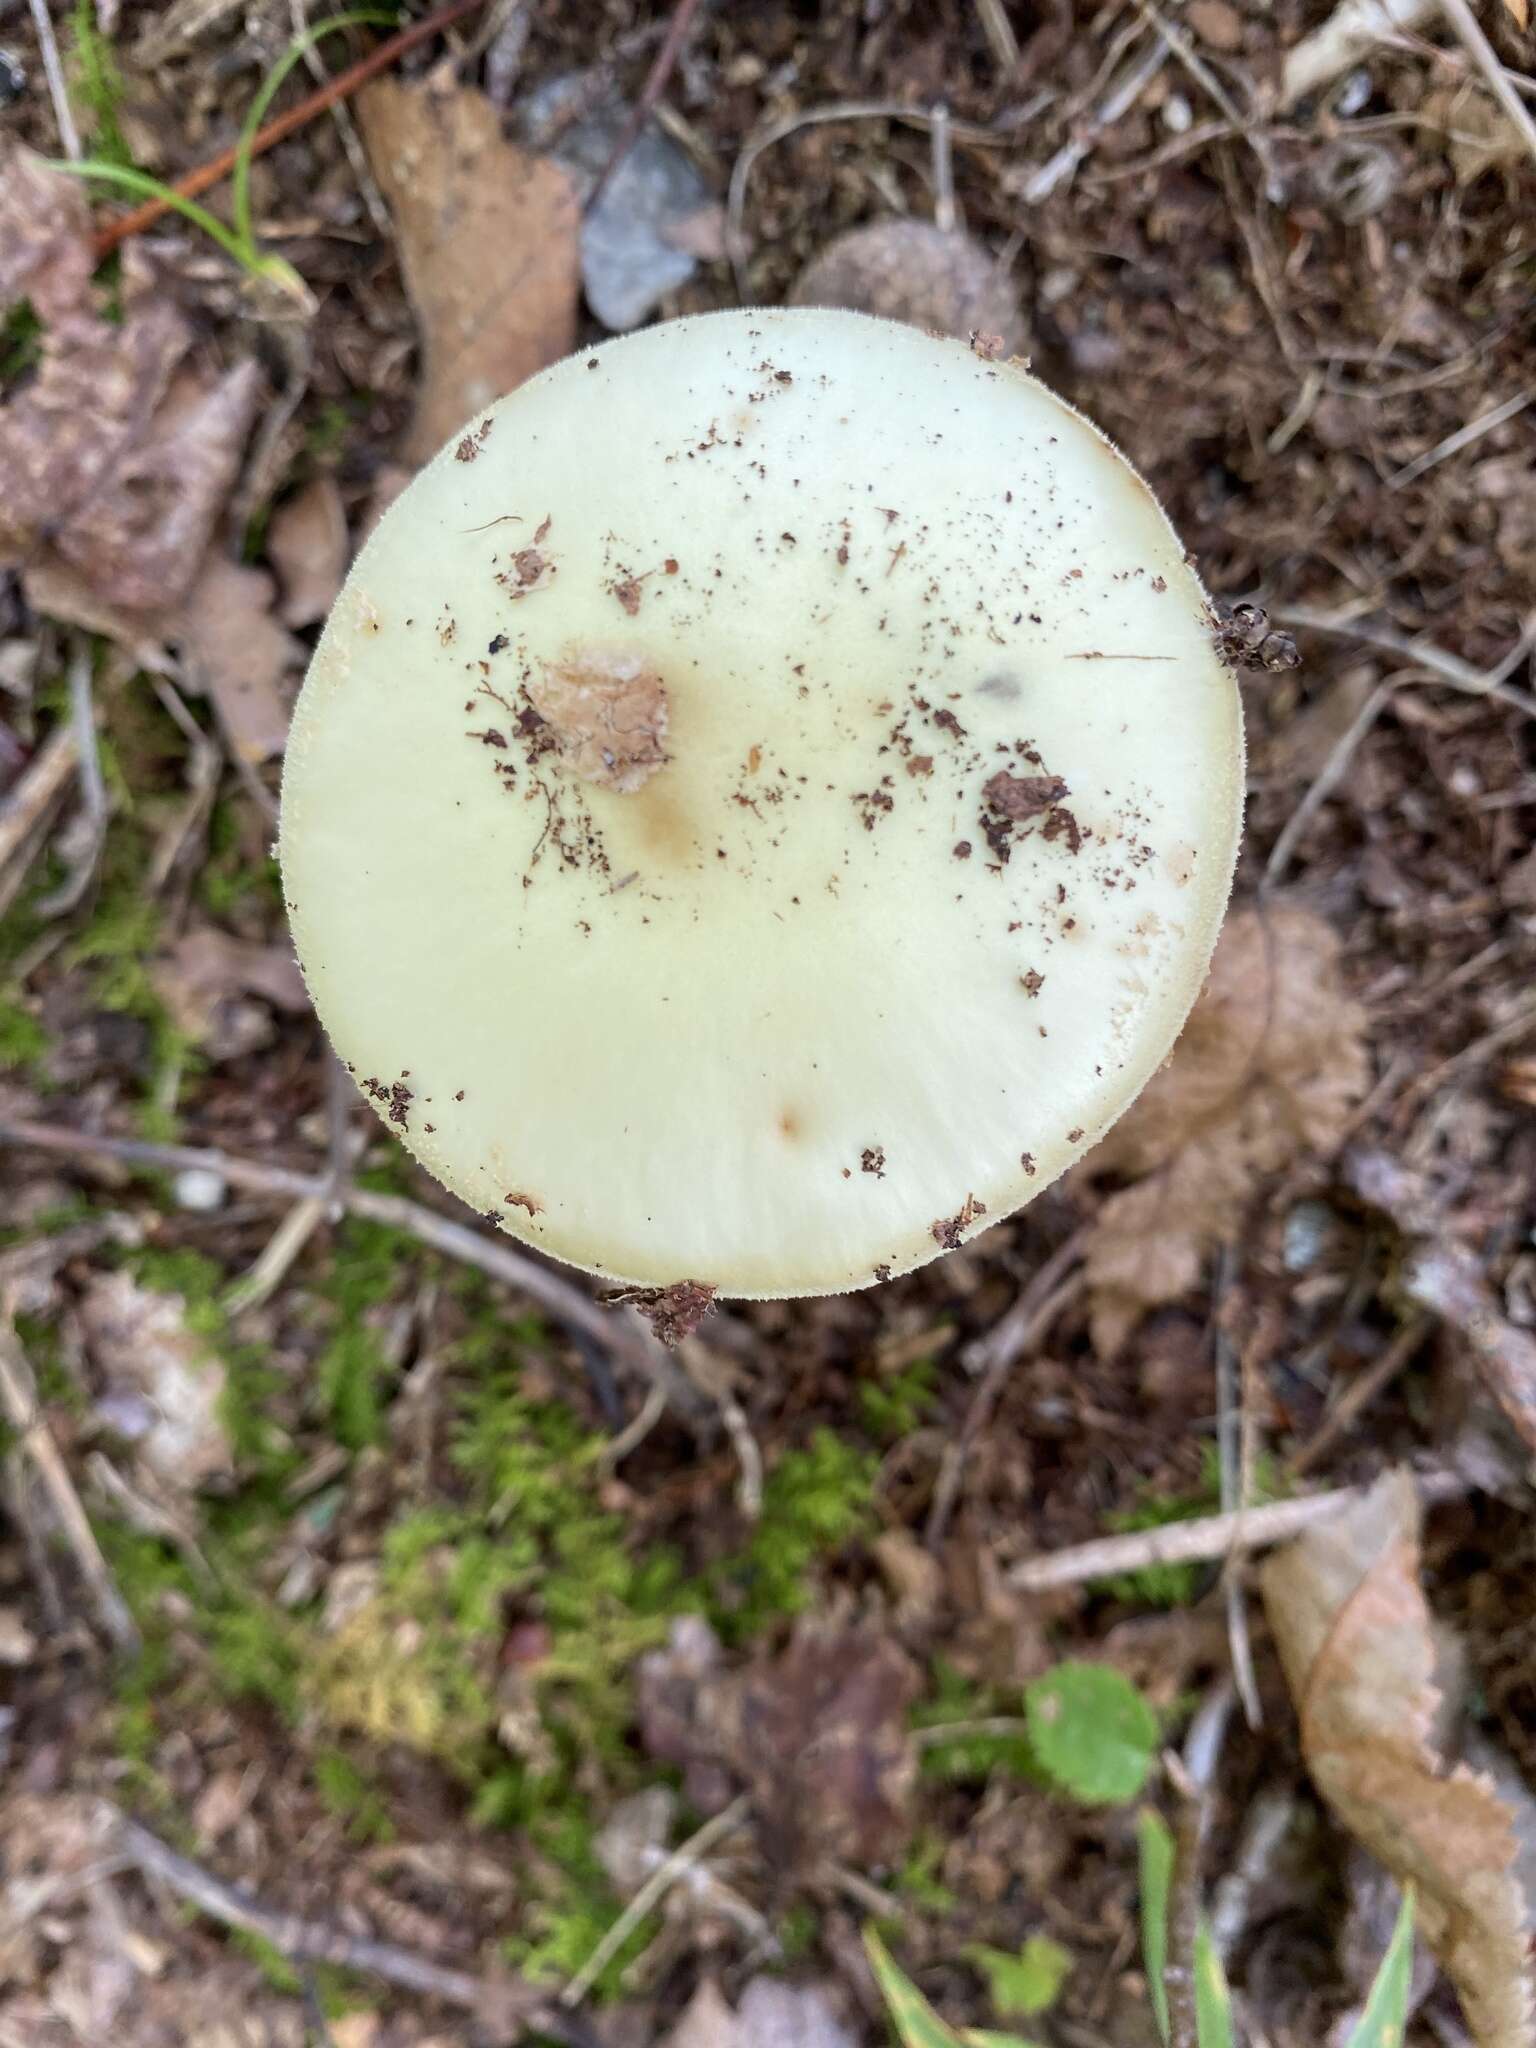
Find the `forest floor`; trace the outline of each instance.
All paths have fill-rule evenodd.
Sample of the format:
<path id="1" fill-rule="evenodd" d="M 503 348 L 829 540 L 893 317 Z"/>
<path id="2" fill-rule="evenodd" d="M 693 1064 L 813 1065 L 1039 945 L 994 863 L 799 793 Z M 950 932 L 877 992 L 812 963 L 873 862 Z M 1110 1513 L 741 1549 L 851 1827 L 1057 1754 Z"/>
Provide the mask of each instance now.
<path id="1" fill-rule="evenodd" d="M 1536 1887 L 1536 324 L 1536 91 L 1514 5 L 1444 13 L 1301 70 L 1327 0 L 774 0 L 697 9 L 583 260 L 576 208 L 639 98 L 673 12 L 640 0 L 500 0 L 424 37 L 358 98 L 313 116 L 254 165 L 254 231 L 303 288 L 254 277 L 175 215 L 122 243 L 91 286 L 82 209 L 103 226 L 131 196 L 0 169 L 0 1010 L 0 1359 L 9 1427 L 0 1533 L 0 2048 L 452 2048 L 545 2037 L 612 2048 L 827 2048 L 888 2038 L 861 1939 L 873 1923 L 946 2018 L 1064 2048 L 1153 2048 L 1137 1903 L 1137 1810 L 1158 1805 L 1182 1833 L 1181 1895 L 1210 1909 L 1248 2040 L 1339 2039 L 1389 1935 L 1398 1895 L 1362 1841 L 1462 1929 L 1462 1954 L 1415 1971 L 1418 2038 L 1506 2048 Z M 506 382 L 621 322 L 787 297 L 810 258 L 860 222 L 935 217 L 933 106 L 947 105 L 958 217 L 998 260 L 1034 371 L 1097 421 L 1153 484 L 1216 599 L 1261 604 L 1302 662 L 1243 672 L 1251 792 L 1232 918 L 1185 1047 L 1107 1144 L 1020 1214 L 908 1277 L 835 1298 L 724 1305 L 662 1372 L 643 1326 L 562 1272 L 536 1301 L 514 1245 L 453 1205 L 330 1071 L 291 956 L 271 847 L 286 709 L 356 538 L 452 415 L 463 365 L 419 345 L 477 303 L 491 310 L 490 374 Z M 59 60 L 84 151 L 171 182 L 226 149 L 303 18 L 302 3 L 79 5 L 56 12 Z M 1217 1525 L 1166 1562 L 1159 1530 L 1352 1487 L 1364 1570 L 1390 1579 L 1391 1645 L 1363 1626 L 1296 1665 L 1307 1565 Z M 27 8 L 0 8 L 0 149 L 72 154 Z M 278 90 L 281 111 L 391 33 L 388 23 L 329 34 Z M 410 93 L 434 95 L 436 136 L 407 194 L 387 189 Z M 1323 1738 L 1321 1708 L 1352 1692 L 1381 1702 L 1378 1722 Z M 690 1841 L 675 1883 L 621 1922 L 641 1883 Z M 1102 1697 L 1075 1687 L 1083 1661 L 1125 1681 Z"/>

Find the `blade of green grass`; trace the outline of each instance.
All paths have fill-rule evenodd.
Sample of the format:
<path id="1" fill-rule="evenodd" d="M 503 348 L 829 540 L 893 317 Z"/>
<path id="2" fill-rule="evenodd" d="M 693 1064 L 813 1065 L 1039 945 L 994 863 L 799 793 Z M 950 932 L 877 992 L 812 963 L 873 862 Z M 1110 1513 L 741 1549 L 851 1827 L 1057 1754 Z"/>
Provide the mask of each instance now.
<path id="1" fill-rule="evenodd" d="M 1172 1835 L 1160 1815 L 1151 1809 L 1143 1809 L 1138 1816 L 1137 1826 L 1139 1849 L 1143 1954 L 1150 1995 L 1161 2041 L 1166 2045 L 1171 2035 L 1165 1977 L 1167 1961 L 1169 1894 L 1175 1853 Z"/>
<path id="2" fill-rule="evenodd" d="M 1365 2009 L 1349 2037 L 1348 2048 L 1401 2048 L 1406 2024 L 1414 1951 L 1414 1896 L 1412 1890 L 1406 1891 L 1390 1943 L 1376 1975 Z"/>
<path id="3" fill-rule="evenodd" d="M 1196 1937 L 1194 1958 L 1196 2027 L 1199 2048 L 1235 2048 L 1231 1999 L 1224 1972 L 1207 1924 L 1202 1922 Z"/>

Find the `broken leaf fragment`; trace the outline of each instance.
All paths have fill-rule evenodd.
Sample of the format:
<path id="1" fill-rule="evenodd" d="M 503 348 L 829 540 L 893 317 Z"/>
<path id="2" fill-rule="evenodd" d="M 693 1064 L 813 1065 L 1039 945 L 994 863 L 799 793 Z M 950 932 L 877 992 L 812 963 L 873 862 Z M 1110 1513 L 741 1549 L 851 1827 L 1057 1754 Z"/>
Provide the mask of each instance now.
<path id="1" fill-rule="evenodd" d="M 1459 1992 L 1476 2048 L 1530 2048 L 1535 2036 L 1524 1898 L 1514 1870 L 1518 1847 L 1512 1817 L 1491 1781 L 1460 1764 L 1450 1768 L 1434 1747 L 1436 1650 L 1430 1613 L 1420 1582 L 1420 1510 L 1417 1492 L 1407 1472 L 1387 1472 L 1364 1496 L 1272 1556 L 1261 1573 L 1265 1606 L 1300 1720 L 1303 1755 L 1314 1784 L 1342 1824 L 1403 1883 L 1417 1888 L 1420 1930 Z"/>

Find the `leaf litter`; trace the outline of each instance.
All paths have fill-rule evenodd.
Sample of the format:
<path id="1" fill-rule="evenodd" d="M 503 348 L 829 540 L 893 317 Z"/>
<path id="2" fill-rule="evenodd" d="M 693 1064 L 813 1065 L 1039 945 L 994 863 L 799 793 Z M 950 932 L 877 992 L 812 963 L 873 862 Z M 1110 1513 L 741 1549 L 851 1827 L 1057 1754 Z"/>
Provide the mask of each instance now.
<path id="1" fill-rule="evenodd" d="M 1126 1176 L 1132 1184 L 1104 1197 L 1094 1221 L 1086 1253 L 1094 1343 L 1102 1356 L 1114 1355 L 1142 1315 L 1197 1287 L 1209 1252 L 1240 1235 L 1250 1200 L 1263 1182 L 1311 1152 L 1324 1156 L 1338 1143 L 1347 1113 L 1363 1094 L 1369 1077 L 1365 1011 L 1343 988 L 1339 937 L 1321 917 L 1297 904 L 1235 911 L 1219 940 L 1208 980 L 1168 1063 L 1093 1153 L 1083 1170 L 1084 1177 Z"/>
<path id="2" fill-rule="evenodd" d="M 1437 1649 L 1430 1612 L 1420 1581 L 1420 1506 L 1410 1475 L 1390 1470 L 1359 1501 L 1271 1557 L 1260 1574 L 1265 1607 L 1300 1720 L 1303 1759 L 1317 1788 L 1341 1822 L 1399 1881 L 1418 1890 L 1420 1928 L 1460 1995 L 1477 2048 L 1529 2048 L 1536 2039 L 1525 1900 L 1515 1870 L 1519 1847 L 1512 1814 L 1490 1780 L 1459 1763 L 1449 1767 L 1434 1742 L 1440 1699 L 1436 1683 Z"/>

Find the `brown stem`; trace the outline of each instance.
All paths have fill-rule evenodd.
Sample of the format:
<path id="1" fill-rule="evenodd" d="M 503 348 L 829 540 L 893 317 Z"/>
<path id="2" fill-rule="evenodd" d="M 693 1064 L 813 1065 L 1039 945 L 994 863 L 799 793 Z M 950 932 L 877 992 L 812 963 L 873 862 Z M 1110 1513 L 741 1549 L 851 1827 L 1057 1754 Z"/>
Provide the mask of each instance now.
<path id="1" fill-rule="evenodd" d="M 587 198 L 583 210 L 589 214 L 594 210 L 613 176 L 631 151 L 645 123 L 657 104 L 680 54 L 690 26 L 701 0 L 679 0 L 639 96 Z"/>
<path id="2" fill-rule="evenodd" d="M 284 113 L 276 116 L 258 131 L 251 145 L 251 158 L 259 156 L 398 61 L 405 54 L 484 4 L 484 0 L 449 0 L 447 4 L 383 42 Z M 93 245 L 98 262 L 126 239 L 147 229 L 172 209 L 169 200 L 153 198 L 99 229 Z M 238 144 L 179 178 L 170 189 L 182 198 L 194 198 L 227 177 L 240 154 Z"/>

